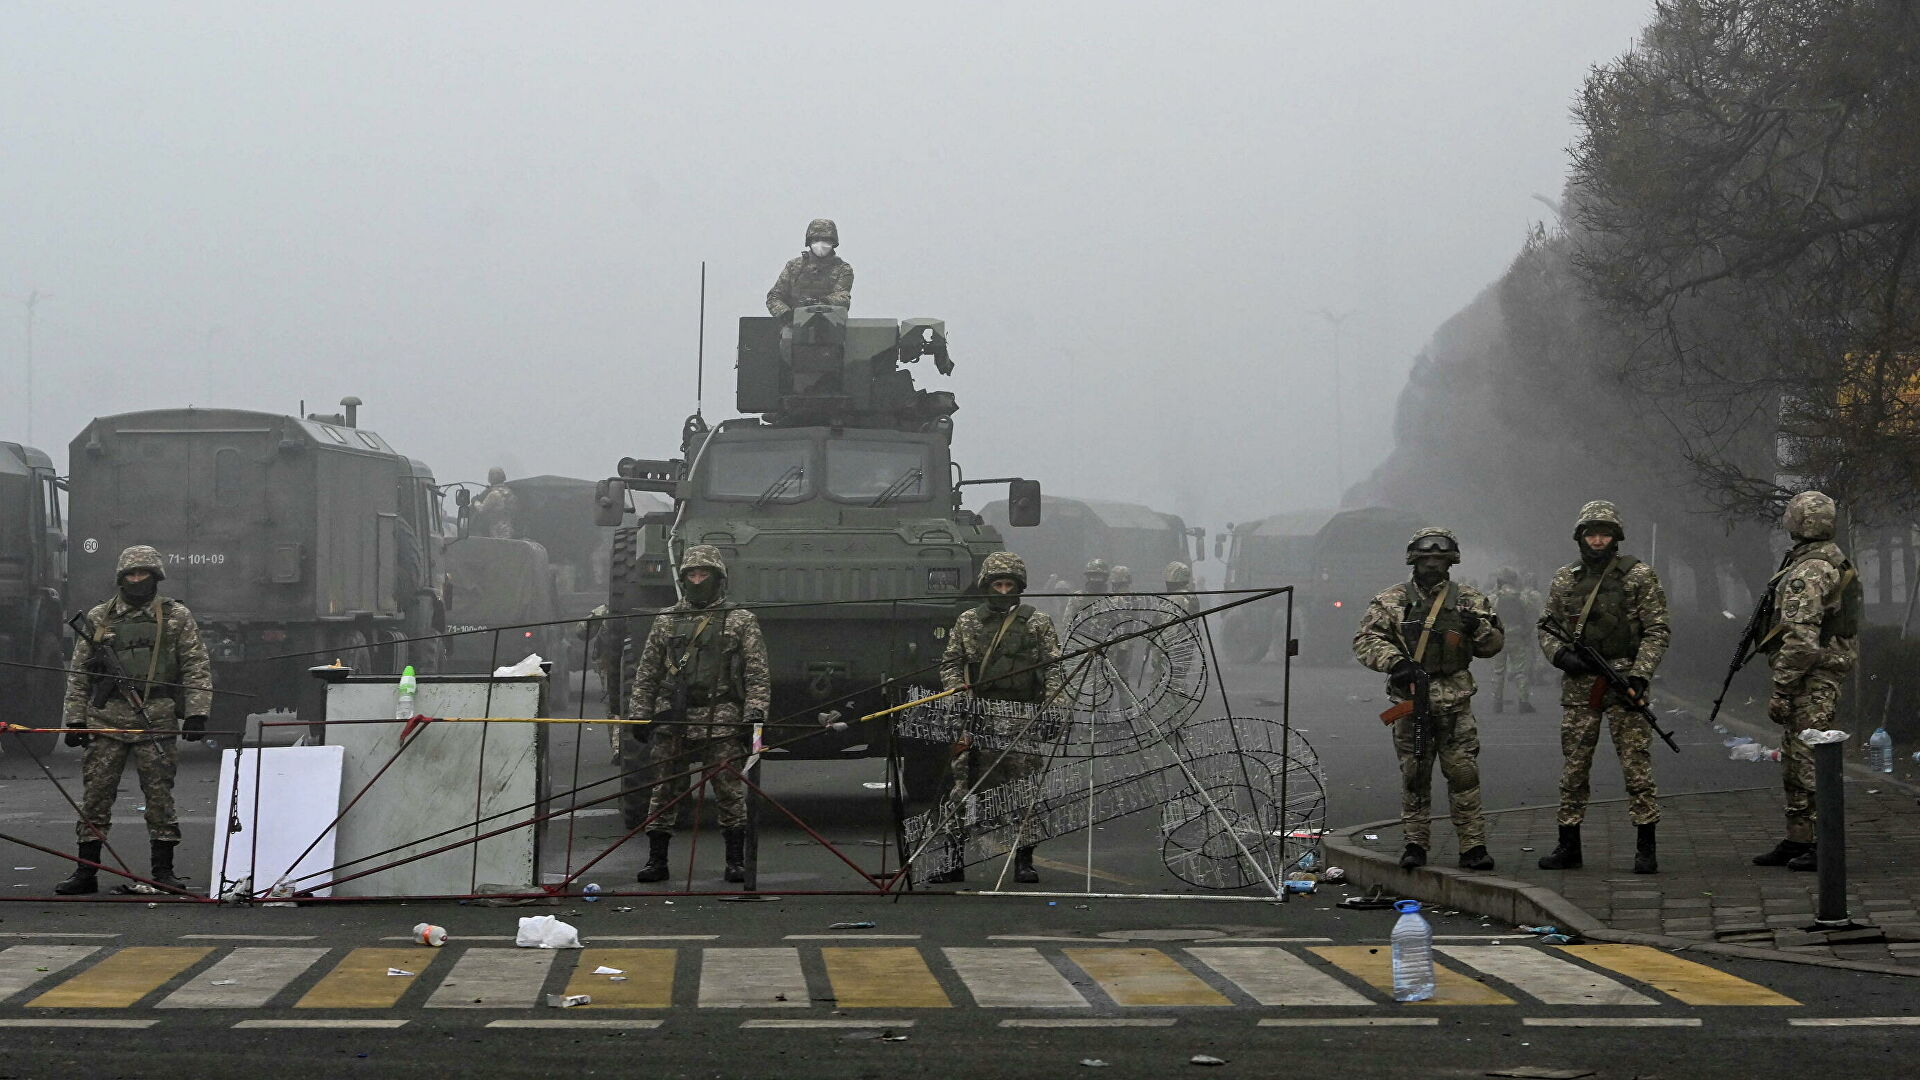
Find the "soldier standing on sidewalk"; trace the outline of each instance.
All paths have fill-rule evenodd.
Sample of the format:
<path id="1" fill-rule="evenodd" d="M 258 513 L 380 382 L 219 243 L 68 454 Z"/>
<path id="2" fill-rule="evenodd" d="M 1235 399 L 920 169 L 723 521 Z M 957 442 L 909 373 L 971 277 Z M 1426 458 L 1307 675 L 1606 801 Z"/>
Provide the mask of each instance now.
<path id="1" fill-rule="evenodd" d="M 1431 779 L 1436 756 L 1448 788 L 1452 822 L 1461 848 L 1459 866 L 1475 870 L 1492 870 L 1494 863 L 1486 848 L 1478 766 L 1479 740 L 1470 702 L 1476 686 L 1468 669 L 1472 659 L 1496 656 L 1504 645 L 1504 631 L 1487 598 L 1475 589 L 1449 580 L 1450 567 L 1461 560 L 1458 542 L 1449 530 L 1429 527 L 1418 531 L 1407 546 L 1406 562 L 1414 568 L 1411 580 L 1394 585 L 1373 598 L 1352 643 L 1360 663 L 1388 675 L 1387 696 L 1397 703 L 1414 699 L 1418 679 L 1429 678 L 1425 723 L 1417 711 L 1394 722 L 1393 739 L 1402 774 L 1403 826 L 1407 844 L 1399 865 L 1410 869 L 1425 864 L 1430 843 Z"/>
<path id="2" fill-rule="evenodd" d="M 1602 689 L 1600 671 L 1590 667 L 1582 654 L 1548 627 L 1549 620 L 1595 650 L 1624 675 L 1641 703 L 1670 640 L 1667 598 L 1653 567 L 1618 553 L 1625 532 L 1613 503 L 1598 499 L 1583 505 L 1573 531 L 1581 558 L 1554 573 L 1538 633 L 1539 645 L 1552 664 L 1563 672 L 1561 741 L 1563 755 L 1557 847 L 1537 862 L 1541 869 L 1562 870 L 1582 867 L 1581 825 L 1590 797 L 1590 772 L 1603 720 L 1619 758 L 1637 839 L 1633 871 L 1639 875 L 1657 873 L 1656 830 L 1660 812 L 1650 750 L 1651 726 L 1620 694 Z M 1605 694 L 1597 705 L 1593 695 Z"/>
<path id="3" fill-rule="evenodd" d="M 1768 656 L 1772 687 L 1767 714 L 1783 728 L 1780 744 L 1785 794 L 1786 837 L 1774 849 L 1752 859 L 1757 866 L 1785 865 L 1794 870 L 1816 871 L 1813 750 L 1797 736 L 1801 730 L 1832 728 L 1844 678 L 1857 664 L 1859 631 L 1864 605 L 1864 592 L 1852 563 L 1834 541 L 1837 511 L 1834 500 L 1819 491 L 1806 491 L 1795 496 L 1786 507 L 1783 523 L 1795 543 L 1770 585 L 1772 609 L 1778 621 L 1766 632 L 1756 649 Z"/>
<path id="4" fill-rule="evenodd" d="M 1496 574 L 1493 595 L 1494 606 L 1503 626 L 1527 627 L 1533 624 L 1541 607 L 1541 597 L 1537 590 L 1525 586 L 1514 567 L 1502 567 Z M 1493 711 L 1499 713 L 1504 711 L 1507 689 L 1510 684 L 1515 691 L 1516 711 L 1520 714 L 1533 714 L 1536 710 L 1530 701 L 1532 652 L 1523 648 L 1504 650 L 1494 662 L 1495 681 Z"/>

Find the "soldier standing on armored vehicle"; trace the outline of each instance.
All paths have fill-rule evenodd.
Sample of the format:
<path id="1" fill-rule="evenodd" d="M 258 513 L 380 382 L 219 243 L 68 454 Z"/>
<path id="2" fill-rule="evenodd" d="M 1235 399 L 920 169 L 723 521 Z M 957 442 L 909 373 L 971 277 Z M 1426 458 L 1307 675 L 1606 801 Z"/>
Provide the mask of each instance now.
<path id="1" fill-rule="evenodd" d="M 473 502 L 474 525 L 478 534 L 492 538 L 513 539 L 515 534 L 513 518 L 517 507 L 517 497 L 511 488 L 506 485 L 506 475 L 503 468 L 496 466 L 489 469 L 488 478 L 489 487 Z"/>
<path id="2" fill-rule="evenodd" d="M 1770 585 L 1772 606 L 1777 622 L 1766 631 L 1754 651 L 1766 653 L 1772 676 L 1768 716 L 1784 730 L 1780 743 L 1785 793 L 1786 837 L 1774 849 L 1752 859 L 1754 864 L 1810 871 L 1818 869 L 1812 749 L 1798 737 L 1800 731 L 1832 728 L 1843 682 L 1857 662 L 1865 592 L 1846 553 L 1835 542 L 1837 508 L 1833 499 L 1819 491 L 1805 491 L 1788 502 L 1782 523 L 1795 543 Z"/>
<path id="3" fill-rule="evenodd" d="M 1364 666 L 1388 674 L 1388 697 L 1399 704 L 1381 717 L 1393 722 L 1393 740 L 1402 773 L 1403 827 L 1407 844 L 1399 864 L 1409 869 L 1425 864 L 1430 844 L 1431 775 L 1436 755 L 1447 785 L 1452 822 L 1461 848 L 1459 866 L 1475 870 L 1491 870 L 1495 863 L 1486 850 L 1478 766 L 1479 740 L 1470 702 L 1476 687 L 1468 666 L 1473 659 L 1496 656 L 1504 645 L 1504 630 L 1485 595 L 1449 579 L 1449 569 L 1461 559 L 1457 540 L 1449 530 L 1431 527 L 1418 530 L 1407 546 L 1406 562 L 1414 567 L 1412 580 L 1394 585 L 1374 597 L 1353 640 L 1353 652 Z"/>
<path id="4" fill-rule="evenodd" d="M 84 792 L 76 831 L 79 857 L 98 864 L 125 764 L 132 758 L 142 791 L 151 846 L 151 881 L 183 892 L 187 885 L 175 874 L 174 853 L 181 838 L 173 792 L 177 763 L 176 724 L 189 742 L 201 739 L 211 707 L 211 666 L 196 621 L 184 603 L 157 595 L 165 574 L 161 554 L 151 546 L 135 545 L 123 550 L 116 569 L 117 595 L 86 612 L 87 632 L 76 641 L 69 668 L 63 720 L 68 745 L 85 747 L 82 763 Z M 97 893 L 96 868 L 82 864 L 53 889 L 60 896 Z M 87 729 L 147 729 L 164 733 L 149 735 L 119 730 L 94 732 Z M 130 677 L 124 681 L 104 674 L 115 667 Z"/>
<path id="5" fill-rule="evenodd" d="M 813 219 L 807 228 L 803 252 L 785 264 L 766 298 L 767 311 L 774 316 L 786 316 L 796 307 L 809 303 L 820 303 L 843 308 L 850 307 L 854 273 L 852 267 L 837 255 L 839 239 L 836 224 L 830 219 Z"/>
<path id="6" fill-rule="evenodd" d="M 1060 643 L 1050 617 L 1019 600 L 1027 585 L 1027 566 L 1017 554 L 1001 551 L 986 556 L 978 580 L 987 595 L 986 601 L 960 613 L 948 635 L 941 668 L 943 690 L 963 689 L 978 699 L 1045 705 L 1060 696 L 1064 685 Z M 946 799 L 940 815 L 946 826 L 949 843 L 962 849 L 951 870 L 928 879 L 931 884 L 964 882 L 964 805 L 968 796 L 1045 771 L 1045 758 L 996 747 L 976 749 L 964 741 L 955 745 Z M 1040 879 L 1033 865 L 1034 843 L 1016 848 L 1013 869 L 1016 882 L 1035 883 Z M 997 719 L 982 721 L 1004 726 L 994 734 L 1010 738 L 1022 735 L 1023 723 Z"/>
<path id="7" fill-rule="evenodd" d="M 745 882 L 746 782 L 731 769 L 744 769 L 749 752 L 749 725 L 766 722 L 770 699 L 770 677 L 765 643 L 755 614 L 726 602 L 726 568 L 717 547 L 697 544 L 687 549 L 679 570 L 682 599 L 654 618 L 636 663 L 628 717 L 670 721 L 651 725 L 653 784 L 649 807 L 649 859 L 636 878 L 642 882 L 665 881 L 669 875 L 667 861 L 673 829 L 691 822 L 690 773 L 697 762 L 708 770 L 707 786 L 715 798 L 725 845 L 725 881 Z"/>
<path id="8" fill-rule="evenodd" d="M 1509 566 L 1503 566 L 1496 573 L 1493 592 L 1494 607 L 1504 626 L 1524 627 L 1533 625 L 1541 608 L 1541 597 L 1537 590 L 1524 586 L 1517 570 Z M 1536 711 L 1530 700 L 1532 651 L 1522 648 L 1503 650 L 1494 663 L 1495 679 L 1493 712 L 1503 713 L 1507 690 L 1510 684 L 1515 692 L 1516 710 L 1519 714 L 1531 714 Z"/>
<path id="9" fill-rule="evenodd" d="M 1613 503 L 1597 499 L 1582 506 L 1573 533 L 1581 558 L 1555 572 L 1538 631 L 1541 650 L 1562 673 L 1562 745 L 1564 761 L 1560 790 L 1557 847 L 1537 862 L 1541 869 L 1570 869 L 1582 867 L 1581 826 L 1589 799 L 1591 766 L 1602 721 L 1606 723 L 1620 763 L 1637 838 L 1634 873 L 1657 873 L 1656 830 L 1660 812 L 1650 750 L 1652 735 L 1648 722 L 1622 695 L 1596 685 L 1602 673 L 1590 664 L 1576 644 L 1589 646 L 1622 673 L 1644 706 L 1647 687 L 1670 642 L 1667 596 L 1653 567 L 1618 553 L 1625 531 Z"/>

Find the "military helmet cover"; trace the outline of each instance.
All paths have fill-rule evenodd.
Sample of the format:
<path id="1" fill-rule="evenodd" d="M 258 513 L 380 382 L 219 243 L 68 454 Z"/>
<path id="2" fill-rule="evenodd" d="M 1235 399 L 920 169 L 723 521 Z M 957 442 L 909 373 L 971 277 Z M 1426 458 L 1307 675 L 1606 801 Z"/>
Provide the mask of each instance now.
<path id="1" fill-rule="evenodd" d="M 687 549 L 681 561 L 680 572 L 683 577 L 687 570 L 705 567 L 724 579 L 727 572 L 723 557 L 716 546 L 702 544 L 692 546 Z"/>
<path id="2" fill-rule="evenodd" d="M 1451 530 L 1438 527 L 1426 527 L 1417 531 L 1407 545 L 1406 561 L 1410 566 L 1419 555 L 1444 554 L 1449 556 L 1449 565 L 1460 563 L 1461 558 L 1457 539 Z"/>
<path id="3" fill-rule="evenodd" d="M 504 483 L 506 479 L 506 474 L 503 468 L 499 466 L 494 466 L 489 469 L 488 474 L 488 483 L 492 485 L 496 485 Z"/>
<path id="4" fill-rule="evenodd" d="M 1808 490 L 1795 495 L 1788 503 L 1783 516 L 1783 525 L 1796 540 L 1831 540 L 1836 532 L 1837 506 L 1832 498 L 1817 490 Z"/>
<path id="5" fill-rule="evenodd" d="M 1500 584 L 1517 584 L 1520 579 L 1517 570 L 1510 566 L 1502 566 L 1496 571 L 1495 580 Z"/>
<path id="6" fill-rule="evenodd" d="M 135 545 L 125 548 L 119 557 L 116 568 L 116 580 L 130 571 L 143 569 L 151 572 L 155 580 L 165 580 L 165 575 L 162 556 L 155 547 L 145 545 Z"/>
<path id="7" fill-rule="evenodd" d="M 1582 531 L 1591 525 L 1602 524 L 1612 528 L 1617 539 L 1625 540 L 1624 528 L 1615 505 L 1610 500 L 1592 500 L 1582 506 L 1572 533 L 1576 540 L 1580 540 Z"/>
<path id="8" fill-rule="evenodd" d="M 1124 565 L 1117 565 L 1112 568 L 1110 575 L 1110 580 L 1116 583 L 1132 583 L 1132 574 L 1130 568 Z"/>
<path id="9" fill-rule="evenodd" d="M 1109 565 L 1104 558 L 1094 557 L 1085 564 L 1084 573 L 1089 576 L 1107 576 L 1109 572 Z"/>
<path id="10" fill-rule="evenodd" d="M 1164 573 L 1164 580 L 1170 583 L 1189 583 L 1192 579 L 1192 571 L 1188 564 L 1180 561 L 1174 561 L 1167 564 Z"/>
<path id="11" fill-rule="evenodd" d="M 830 219 L 818 218 L 811 221 L 807 226 L 805 241 L 808 245 L 817 240 L 823 240 L 837 247 L 840 242 L 835 222 Z"/>
<path id="12" fill-rule="evenodd" d="M 978 581 L 982 587 L 987 587 L 994 578 L 1012 578 L 1023 591 L 1027 585 L 1028 579 L 1026 564 L 1020 556 L 1012 552 L 1000 551 L 989 554 L 983 562 Z"/>

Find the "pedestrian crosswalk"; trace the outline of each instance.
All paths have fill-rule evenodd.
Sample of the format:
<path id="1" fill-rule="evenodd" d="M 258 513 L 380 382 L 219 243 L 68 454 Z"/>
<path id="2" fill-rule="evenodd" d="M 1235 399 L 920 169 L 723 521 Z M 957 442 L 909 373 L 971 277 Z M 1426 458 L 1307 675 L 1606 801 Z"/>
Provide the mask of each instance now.
<path id="1" fill-rule="evenodd" d="M 1083 1012 L 1090 1016 L 1121 1017 L 1146 1011 L 1251 1008 L 1363 1009 L 1391 1004 L 1390 950 L 1384 945 L 1275 946 L 1216 941 L 1188 948 L 1112 944 L 952 946 L 891 945 L 687 946 L 546 951 L 488 944 L 417 947 L 234 946 L 129 946 L 22 944 L 0 949 L 0 1014 L 48 1016 L 43 1010 L 293 1010 L 298 1017 L 393 1010 L 529 1010 L 550 994 L 590 995 L 593 1013 L 673 1009 L 892 1012 L 962 1008 Z M 1793 1006 L 1794 998 L 1703 963 L 1638 945 L 1449 945 L 1437 947 L 1438 992 L 1433 1000 L 1397 1010 L 1530 1005 L 1635 1008 L 1670 1006 Z"/>

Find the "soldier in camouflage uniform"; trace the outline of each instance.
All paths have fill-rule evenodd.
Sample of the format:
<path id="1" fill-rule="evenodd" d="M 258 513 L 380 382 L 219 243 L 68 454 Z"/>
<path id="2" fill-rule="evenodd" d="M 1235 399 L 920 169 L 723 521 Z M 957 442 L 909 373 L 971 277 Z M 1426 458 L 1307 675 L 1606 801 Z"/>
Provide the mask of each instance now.
<path id="1" fill-rule="evenodd" d="M 1660 811 L 1650 749 L 1651 726 L 1619 693 L 1598 690 L 1601 675 L 1566 641 L 1548 628 L 1548 615 L 1580 642 L 1590 645 L 1625 676 L 1640 704 L 1670 642 L 1668 600 L 1653 567 L 1618 552 L 1625 530 L 1613 503 L 1598 499 L 1582 506 L 1573 533 L 1581 558 L 1555 572 L 1538 629 L 1539 647 L 1555 668 L 1563 671 L 1561 740 L 1563 755 L 1557 846 L 1537 863 L 1544 870 L 1576 869 L 1583 865 L 1581 826 L 1590 796 L 1590 772 L 1601 726 L 1605 723 L 1618 756 L 1637 838 L 1633 871 L 1639 875 L 1658 872 L 1656 834 Z M 1592 704 L 1595 692 L 1605 693 L 1599 706 Z"/>
<path id="2" fill-rule="evenodd" d="M 1533 625 L 1541 608 L 1541 597 L 1538 591 L 1524 586 L 1516 569 L 1502 566 L 1496 574 L 1492 599 L 1503 626 L 1525 627 Z M 1532 651 L 1522 648 L 1503 650 L 1494 663 L 1495 677 L 1493 711 L 1499 713 L 1504 711 L 1506 691 L 1510 684 L 1514 689 L 1517 713 L 1530 715 L 1536 711 L 1530 700 Z"/>
<path id="3" fill-rule="evenodd" d="M 1495 863 L 1486 850 L 1478 766 L 1479 740 L 1470 702 L 1476 686 L 1468 668 L 1472 659 L 1496 656 L 1504 645 L 1504 631 L 1489 599 L 1475 589 L 1450 581 L 1450 567 L 1461 560 L 1457 540 L 1449 530 L 1430 527 L 1417 531 L 1407 547 L 1406 562 L 1414 567 L 1412 580 L 1394 585 L 1373 598 L 1352 643 L 1355 655 L 1364 666 L 1388 674 L 1387 696 L 1396 703 L 1412 700 L 1416 678 L 1424 671 L 1431 679 L 1428 691 L 1431 730 L 1423 730 L 1414 715 L 1403 716 L 1394 724 L 1393 739 L 1402 774 L 1403 827 L 1407 843 L 1399 865 L 1409 869 L 1425 864 L 1430 843 L 1431 778 L 1436 755 L 1447 784 L 1452 822 L 1459 840 L 1461 868 L 1491 870 Z"/>
<path id="4" fill-rule="evenodd" d="M 496 466 L 489 469 L 488 478 L 489 485 L 473 503 L 474 527 L 480 535 L 493 538 L 511 539 L 515 536 L 513 519 L 517 506 L 517 496 L 507 484 L 504 469 Z"/>
<path id="5" fill-rule="evenodd" d="M 1184 615 L 1191 615 L 1198 610 L 1198 597 L 1193 595 L 1192 572 L 1190 567 L 1186 562 L 1175 561 L 1168 564 L 1164 573 L 1164 588 L 1165 598 L 1179 608 Z"/>
<path id="6" fill-rule="evenodd" d="M 744 769 L 749 752 L 750 725 L 766 721 L 770 700 L 770 680 L 766 645 L 755 615 L 725 602 L 726 569 L 718 548 L 698 544 L 686 550 L 679 572 L 682 600 L 655 617 L 637 657 L 627 716 L 672 721 L 651 725 L 653 784 L 649 808 L 649 859 L 638 875 L 639 882 L 665 881 L 669 874 L 667 861 L 674 825 L 684 826 L 691 820 L 690 772 L 698 762 L 708 770 L 707 786 L 717 804 L 725 848 L 725 881 L 745 882 L 746 793 L 744 780 L 721 766 Z"/>
<path id="7" fill-rule="evenodd" d="M 603 696 L 607 717 L 618 717 L 623 699 L 619 692 L 620 655 L 624 640 L 625 619 L 611 619 L 611 607 L 601 603 L 591 610 L 587 618 L 575 625 L 574 637 L 583 643 L 586 665 L 602 680 Z M 608 724 L 612 760 L 619 763 L 623 742 L 621 725 Z"/>
<path id="8" fill-rule="evenodd" d="M 76 829 L 79 857 L 97 863 L 111 823 L 111 811 L 128 758 L 132 759 L 145 801 L 145 814 L 151 845 L 151 880 L 177 890 L 187 888 L 174 871 L 174 852 L 181 839 L 173 792 L 177 760 L 175 727 L 191 742 L 202 738 L 211 704 L 211 666 L 194 617 L 182 602 L 157 595 L 158 584 L 165 578 L 162 556 L 151 546 L 137 545 L 124 549 L 116 566 L 117 595 L 87 612 L 96 636 L 77 640 L 69 665 L 63 718 L 69 746 L 85 746 L 81 768 L 85 788 Z M 145 720 L 121 690 L 104 699 L 94 688 L 105 681 L 86 673 L 100 650 L 112 650 L 138 685 L 132 688 L 145 701 Z M 95 867 L 81 864 L 54 889 L 63 896 L 98 892 Z M 85 730 L 130 728 L 165 731 L 156 735 Z"/>
<path id="9" fill-rule="evenodd" d="M 1795 543 L 1770 585 L 1772 605 L 1777 621 L 1764 635 L 1756 648 L 1767 655 L 1772 677 L 1768 716 L 1783 728 L 1780 744 L 1785 794 L 1786 837 L 1772 850 L 1752 859 L 1757 866 L 1787 865 L 1791 870 L 1817 870 L 1813 751 L 1797 735 L 1803 730 L 1832 728 L 1844 678 L 1856 666 L 1865 595 L 1853 565 L 1834 541 L 1837 511 L 1834 500 L 1819 491 L 1805 491 L 1790 499 L 1782 522 Z"/>
<path id="10" fill-rule="evenodd" d="M 1010 552 L 995 552 L 984 560 L 979 580 L 988 595 L 986 601 L 961 613 L 948 635 L 941 667 L 942 689 L 961 689 L 978 698 L 1043 705 L 1057 700 L 1063 692 L 1065 674 L 1058 662 L 1062 649 L 1050 617 L 1019 600 L 1028 580 L 1024 560 Z M 1046 760 L 1032 754 L 973 747 L 964 743 L 956 745 L 942 818 L 947 824 L 948 842 L 964 847 L 964 808 L 968 796 L 1045 771 Z M 1033 864 L 1034 844 L 1016 848 L 1013 869 L 1016 882 L 1035 884 L 1039 879 Z M 950 871 L 929 878 L 930 883 L 964 882 L 964 860 L 956 858 Z"/>
<path id="11" fill-rule="evenodd" d="M 1085 610 L 1095 602 L 1094 597 L 1108 595 L 1110 570 L 1108 562 L 1104 558 L 1094 557 L 1085 564 L 1082 587 L 1074 592 L 1068 600 L 1065 610 L 1064 625 L 1071 631 L 1073 622 L 1080 612 Z"/>
<path id="12" fill-rule="evenodd" d="M 786 316 L 796 307 L 811 303 L 820 303 L 840 307 L 850 307 L 854 273 L 852 267 L 837 255 L 838 236 L 837 227 L 831 219 L 813 219 L 807 228 L 803 253 L 786 263 L 766 298 L 767 309 L 772 316 Z"/>

